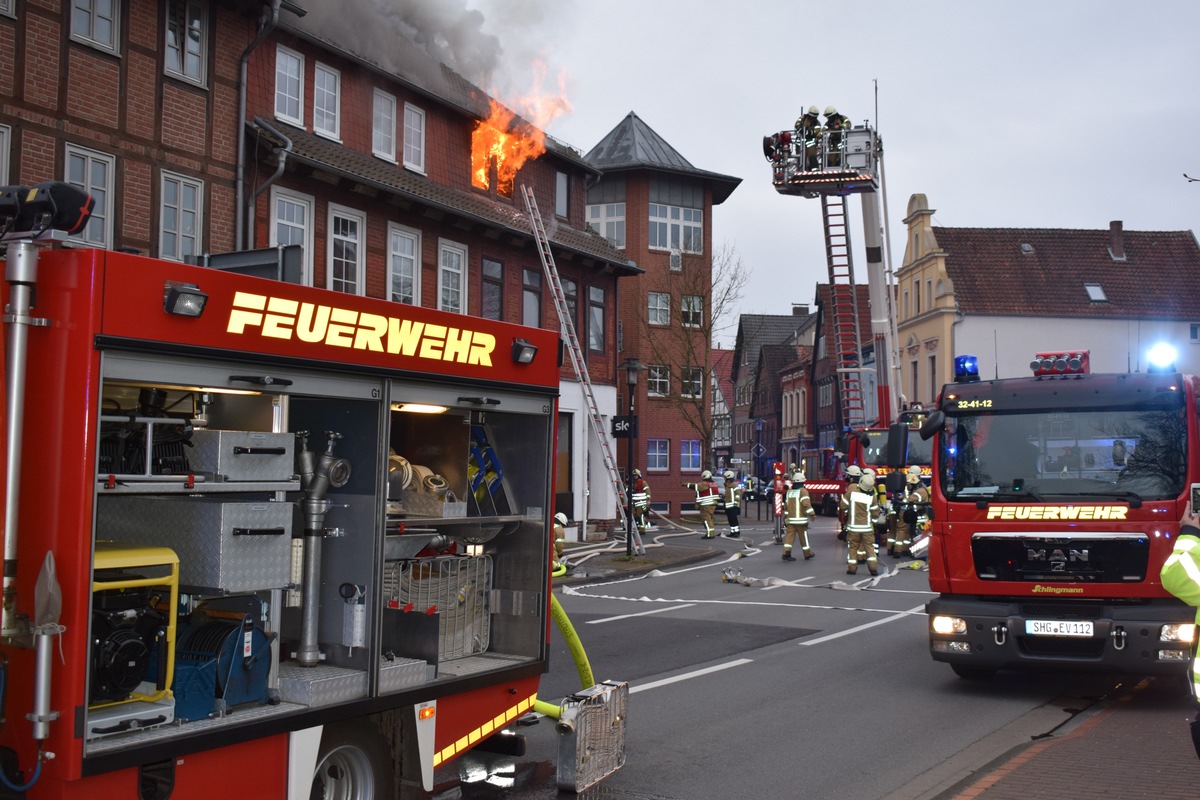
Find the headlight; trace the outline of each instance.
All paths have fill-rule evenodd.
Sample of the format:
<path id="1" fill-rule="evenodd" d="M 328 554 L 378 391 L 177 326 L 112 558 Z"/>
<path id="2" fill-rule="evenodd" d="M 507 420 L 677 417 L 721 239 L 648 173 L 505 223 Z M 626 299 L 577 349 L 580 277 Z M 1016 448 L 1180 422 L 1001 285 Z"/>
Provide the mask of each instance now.
<path id="1" fill-rule="evenodd" d="M 940 615 L 936 615 L 931 618 L 930 623 L 932 632 L 943 635 L 961 635 L 966 633 L 967 627 L 966 621 L 960 618 L 956 617 Z"/>
<path id="2" fill-rule="evenodd" d="M 1191 623 L 1173 624 L 1163 625 L 1160 632 L 1160 641 L 1191 643 L 1195 640 L 1195 624 Z"/>

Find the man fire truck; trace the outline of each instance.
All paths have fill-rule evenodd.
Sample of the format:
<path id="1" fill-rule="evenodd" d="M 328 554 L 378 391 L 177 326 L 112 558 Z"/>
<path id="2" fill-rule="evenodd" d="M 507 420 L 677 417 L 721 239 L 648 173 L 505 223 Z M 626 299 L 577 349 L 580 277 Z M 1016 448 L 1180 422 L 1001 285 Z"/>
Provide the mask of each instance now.
<path id="1" fill-rule="evenodd" d="M 962 677 L 985 677 L 1002 668 L 1046 667 L 1182 674 L 1189 659 L 1195 629 L 1191 610 L 1165 592 L 1159 580 L 1160 568 L 1170 554 L 1191 482 L 1200 482 L 1199 378 L 1175 372 L 1172 364 L 1147 373 L 1090 374 L 1087 350 L 1038 353 L 1031 377 L 979 381 L 976 359 L 961 355 L 955 362 L 956 383 L 946 386 L 920 434 L 933 437 L 932 525 L 928 555 L 930 586 L 939 596 L 928 604 L 930 649 L 934 660 L 946 662 Z"/>
<path id="2" fill-rule="evenodd" d="M 432 771 L 510 724 L 533 707 L 548 655 L 550 514 L 559 374 L 558 333 L 109 251 L 49 247 L 86 223 L 89 202 L 60 185 L 0 194 L 0 231 L 6 241 L 7 444 L 0 745 L 1 794 L 45 798 L 391 798 L 432 786 Z"/>

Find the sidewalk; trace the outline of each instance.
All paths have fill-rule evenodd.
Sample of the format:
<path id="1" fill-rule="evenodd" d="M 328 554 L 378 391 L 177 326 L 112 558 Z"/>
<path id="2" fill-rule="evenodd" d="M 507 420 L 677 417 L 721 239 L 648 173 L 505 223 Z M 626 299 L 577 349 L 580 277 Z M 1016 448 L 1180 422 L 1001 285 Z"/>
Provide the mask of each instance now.
<path id="1" fill-rule="evenodd" d="M 1040 798 L 1155 798 L 1159 800 L 1192 800 L 1200 795 L 1200 762 L 1192 745 L 1188 725 L 1194 715 L 1189 698 L 1179 682 L 1168 678 L 1146 679 L 1064 733 L 1016 748 L 950 789 L 935 796 L 934 800 L 1036 800 Z"/>
<path id="2" fill-rule="evenodd" d="M 928 794 L 912 787 L 896 794 L 923 800 L 1072 800 L 1079 798 L 1190 800 L 1200 797 L 1200 764 L 1190 738 L 1189 723 L 1195 714 L 1185 688 L 1177 680 L 1146 677 L 1121 696 L 1107 701 L 1100 709 L 1079 715 L 1079 719 L 1049 737 L 1019 745 L 990 762 L 974 769 L 950 788 Z M 676 568 L 736 553 L 737 539 L 704 540 L 686 536 L 646 550 L 646 555 L 627 558 L 624 543 L 609 543 L 613 548 L 590 558 L 554 582 L 559 586 L 640 576 L 656 569 Z M 765 525 L 750 529 L 743 523 L 743 536 L 757 543 L 771 534 Z M 605 543 L 571 544 L 564 555 L 570 562 L 572 550 L 589 549 Z M 673 531 L 663 528 L 645 537 L 648 545 L 654 536 Z"/>

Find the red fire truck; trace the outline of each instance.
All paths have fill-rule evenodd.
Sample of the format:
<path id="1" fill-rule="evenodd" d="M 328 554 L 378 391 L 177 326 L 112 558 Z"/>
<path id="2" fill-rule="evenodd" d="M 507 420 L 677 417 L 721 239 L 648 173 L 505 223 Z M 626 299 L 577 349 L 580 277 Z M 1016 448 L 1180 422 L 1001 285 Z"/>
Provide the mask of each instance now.
<path id="1" fill-rule="evenodd" d="M 921 434 L 933 437 L 932 526 L 928 558 L 931 588 L 940 595 L 928 604 L 930 654 L 964 677 L 984 677 L 1002 668 L 1058 668 L 1182 674 L 1190 656 L 1194 613 L 1162 589 L 1158 572 L 1171 551 L 1191 482 L 1200 480 L 1200 429 L 1197 424 L 1199 379 L 1165 366 L 1147 373 L 1090 374 L 1086 350 L 1038 353 L 1030 377 L 980 381 L 973 356 L 956 358 L 956 382 L 945 387 Z"/>
<path id="2" fill-rule="evenodd" d="M 559 376 L 559 336 L 552 332 L 126 254 L 46 247 L 35 233 L 6 240 L 7 448 L 0 766 L 9 795 L 37 798 L 389 798 L 431 784 L 433 770 L 507 726 L 533 706 L 548 652 L 551 485 Z M 18 203 L 6 194 L 0 205 L 0 234 Z"/>

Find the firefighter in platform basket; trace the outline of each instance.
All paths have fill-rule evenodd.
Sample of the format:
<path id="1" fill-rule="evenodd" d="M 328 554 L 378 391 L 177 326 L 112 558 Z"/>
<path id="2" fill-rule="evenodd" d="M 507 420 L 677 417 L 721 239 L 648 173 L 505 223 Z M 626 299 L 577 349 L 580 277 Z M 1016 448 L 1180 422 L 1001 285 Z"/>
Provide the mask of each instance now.
<path id="1" fill-rule="evenodd" d="M 803 171 L 812 171 L 817 169 L 819 165 L 818 149 L 819 139 L 822 132 L 819 115 L 819 109 L 812 104 L 802 116 L 797 119 L 795 127 L 802 149 Z"/>
<path id="2" fill-rule="evenodd" d="M 874 546 L 874 532 L 873 521 L 880 511 L 874 487 L 874 478 L 865 475 L 848 491 L 847 530 L 847 574 L 855 575 L 860 558 L 865 561 L 871 574 L 878 575 L 877 558 Z"/>
<path id="3" fill-rule="evenodd" d="M 824 112 L 826 118 L 824 127 L 827 140 L 827 166 L 834 167 L 842 166 L 842 151 L 844 144 L 844 132 L 849 130 L 851 126 L 848 118 L 838 113 L 834 106 L 828 106 Z"/>
<path id="4" fill-rule="evenodd" d="M 808 492 L 804 487 L 806 477 L 803 472 L 796 471 L 792 475 L 791 485 L 784 498 L 786 531 L 784 540 L 782 561 L 796 561 L 792 553 L 793 546 L 797 541 L 806 561 L 814 556 L 808 536 L 809 523 L 815 515 Z"/>
<path id="5" fill-rule="evenodd" d="M 715 538 L 715 533 L 713 521 L 715 508 L 720 495 L 720 491 L 712 479 L 712 471 L 704 470 L 701 474 L 699 483 L 681 483 L 683 487 L 693 490 L 696 495 L 696 504 L 705 528 L 704 538 L 708 539 Z"/>
<path id="6" fill-rule="evenodd" d="M 651 490 L 640 469 L 634 469 L 632 474 L 634 479 L 632 495 L 633 508 L 635 520 L 640 533 L 645 533 L 649 527 L 649 519 L 648 515 L 651 496 Z"/>
<path id="7" fill-rule="evenodd" d="M 743 490 L 733 470 L 727 470 L 724 474 L 724 487 L 722 491 L 719 506 L 723 505 L 729 529 L 728 538 L 740 538 L 740 531 L 739 516 Z"/>

